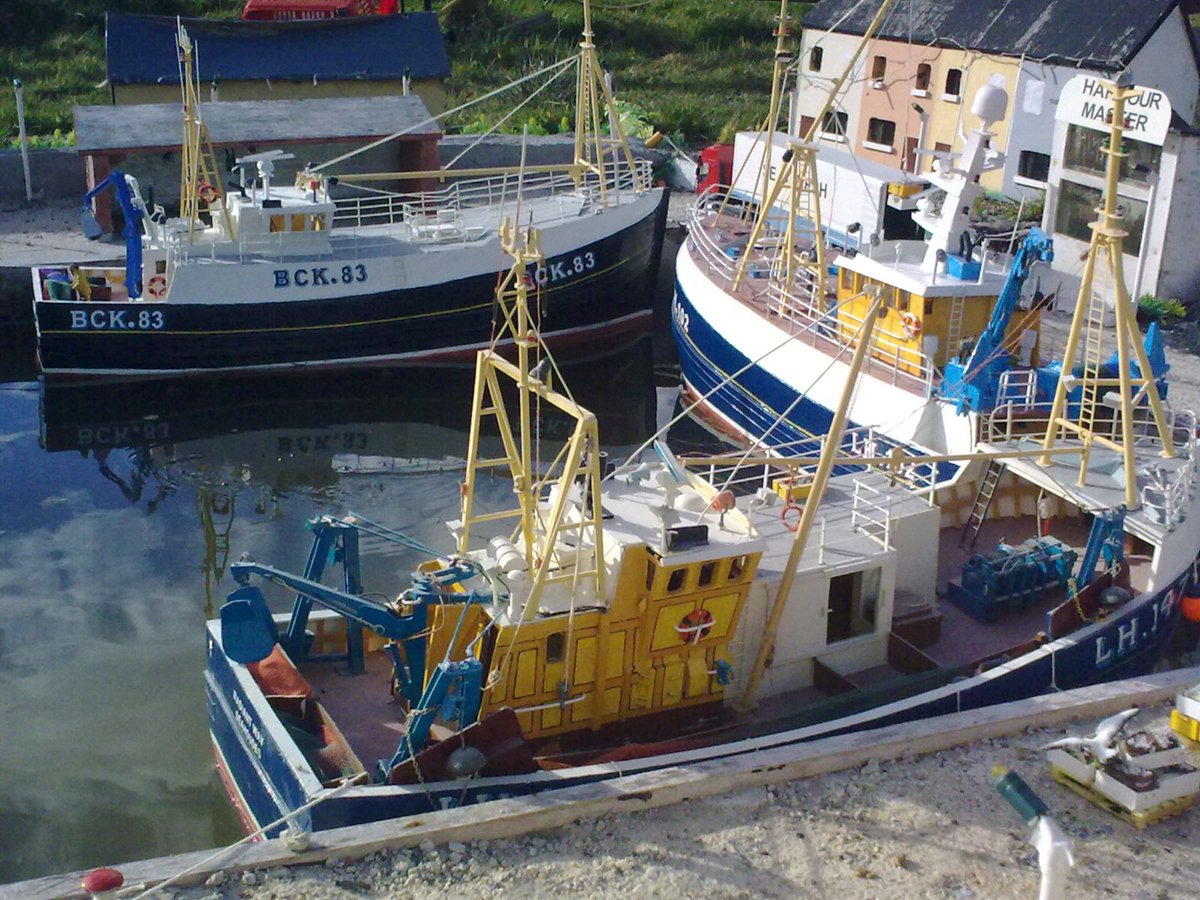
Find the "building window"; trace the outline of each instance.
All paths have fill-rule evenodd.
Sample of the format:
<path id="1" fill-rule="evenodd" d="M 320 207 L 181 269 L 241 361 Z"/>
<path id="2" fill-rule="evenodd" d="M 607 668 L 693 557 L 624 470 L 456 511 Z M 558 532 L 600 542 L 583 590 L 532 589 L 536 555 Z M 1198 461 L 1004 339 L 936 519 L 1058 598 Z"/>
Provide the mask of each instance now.
<path id="1" fill-rule="evenodd" d="M 848 120 L 848 114 L 844 112 L 839 112 L 830 110 L 826 112 L 822 120 L 821 127 L 821 131 L 826 135 L 834 135 L 844 138 L 847 132 Z"/>
<path id="2" fill-rule="evenodd" d="M 962 69 L 952 68 L 947 71 L 943 95 L 947 98 L 951 98 L 956 99 L 961 97 L 962 79 Z"/>
<path id="3" fill-rule="evenodd" d="M 1020 152 L 1018 164 L 1018 176 L 1034 181 L 1045 183 L 1049 178 L 1050 156 L 1044 153 L 1026 150 Z"/>
<path id="4" fill-rule="evenodd" d="M 882 81 L 886 75 L 887 61 L 885 56 L 881 55 L 876 55 L 873 59 L 872 71 L 871 78 L 873 82 Z"/>
<path id="5" fill-rule="evenodd" d="M 877 118 L 871 118 L 868 123 L 867 140 L 870 144 L 889 147 L 893 147 L 895 135 L 895 123 L 891 121 Z"/>
<path id="6" fill-rule="evenodd" d="M 1102 203 L 1102 191 L 1098 189 L 1064 180 L 1060 184 L 1054 231 L 1084 242 L 1090 242 L 1092 233 L 1088 225 L 1100 218 L 1096 210 Z M 1118 195 L 1117 210 L 1122 217 L 1120 224 L 1128 234 L 1124 241 L 1124 253 L 1137 257 L 1140 251 L 1146 210 L 1146 202 Z"/>
<path id="7" fill-rule="evenodd" d="M 813 72 L 817 72 L 821 71 L 823 59 L 823 48 L 819 46 L 815 46 L 810 49 L 809 58 L 809 70 Z"/>
<path id="8" fill-rule="evenodd" d="M 931 65 L 924 63 L 918 65 L 917 70 L 915 84 L 915 90 L 923 92 L 927 94 L 929 90 L 931 81 Z"/>
<path id="9" fill-rule="evenodd" d="M 1102 176 L 1105 172 L 1108 157 L 1104 150 L 1108 145 L 1109 133 L 1071 124 L 1068 129 L 1064 153 L 1064 167 Z M 1123 150 L 1127 155 L 1121 159 L 1120 180 L 1146 183 L 1149 173 L 1160 168 L 1161 147 L 1125 137 L 1123 143 Z"/>

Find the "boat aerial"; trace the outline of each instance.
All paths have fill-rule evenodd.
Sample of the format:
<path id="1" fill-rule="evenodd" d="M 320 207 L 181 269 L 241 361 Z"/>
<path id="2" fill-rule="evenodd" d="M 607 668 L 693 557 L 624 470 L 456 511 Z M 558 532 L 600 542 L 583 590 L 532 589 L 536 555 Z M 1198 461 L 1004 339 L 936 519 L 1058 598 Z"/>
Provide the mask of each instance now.
<path id="1" fill-rule="evenodd" d="M 235 180 L 227 185 L 217 168 L 201 114 L 191 40 L 179 27 L 183 105 L 180 214 L 172 218 L 145 196 L 132 176 L 115 170 L 84 197 L 85 213 L 94 195 L 111 189 L 124 217 L 125 266 L 37 266 L 32 273 L 39 364 L 46 374 L 77 376 L 147 375 L 462 358 L 487 345 L 492 332 L 495 272 L 505 264 L 497 230 L 503 219 L 517 216 L 543 231 L 547 259 L 528 275 L 540 290 L 544 332 L 553 341 L 592 341 L 601 335 L 645 330 L 665 226 L 666 191 L 651 185 L 650 162 L 634 158 L 618 121 L 593 42 L 590 8 L 585 5 L 584 32 L 578 55 L 542 70 L 548 82 L 574 70 L 577 82 L 574 152 L 570 162 L 505 169 L 461 169 L 377 174 L 337 173 L 336 165 L 403 132 L 324 164 L 301 167 L 293 184 L 278 183 L 275 168 L 292 155 L 273 149 L 240 157 Z M 376 181 L 447 178 L 438 190 L 411 194 L 380 190 Z M 100 235 L 92 219 L 89 236 Z"/>
<path id="2" fill-rule="evenodd" d="M 451 552 L 427 552 L 406 584 L 366 584 L 365 544 L 412 541 L 385 525 L 351 513 L 314 518 L 307 565 L 297 574 L 245 556 L 229 568 L 238 585 L 207 629 L 206 694 L 217 769 L 248 831 L 259 834 L 326 829 L 505 797 L 525 795 L 755 751 L 1147 672 L 1170 637 L 1200 544 L 1194 418 L 1161 419 L 1155 378 L 1130 373 L 1136 328 L 1119 313 L 1117 378 L 1101 373 L 1090 348 L 1069 397 L 1063 380 L 1049 409 L 1034 413 L 1007 405 L 978 413 L 983 439 L 966 453 L 928 454 L 870 444 L 849 422 L 854 393 L 862 388 L 874 331 L 889 320 L 897 296 L 869 288 L 843 391 L 831 410 L 826 434 L 789 455 L 678 458 L 659 440 L 606 473 L 595 416 L 571 397 L 537 331 L 523 274 L 541 257 L 536 231 L 505 229 L 513 264 L 496 293 L 515 363 L 489 348 L 478 353 L 465 471 Z M 1095 231 L 1096 268 L 1120 259 L 1120 231 L 1111 192 Z M 547 449 L 538 438 L 538 409 L 551 406 L 576 423 L 563 445 Z M 292 600 L 291 612 L 273 613 L 260 582 L 281 586 Z M 1071 347 L 1094 339 L 1086 303 L 1073 324 Z M 1118 88 L 1111 146 L 1119 147 L 1124 88 Z M 321 582 L 331 564 L 342 569 L 335 588 Z M 953 485 L 943 486 L 940 464 L 956 465 Z M 484 436 L 499 437 L 500 451 L 483 449 Z"/>

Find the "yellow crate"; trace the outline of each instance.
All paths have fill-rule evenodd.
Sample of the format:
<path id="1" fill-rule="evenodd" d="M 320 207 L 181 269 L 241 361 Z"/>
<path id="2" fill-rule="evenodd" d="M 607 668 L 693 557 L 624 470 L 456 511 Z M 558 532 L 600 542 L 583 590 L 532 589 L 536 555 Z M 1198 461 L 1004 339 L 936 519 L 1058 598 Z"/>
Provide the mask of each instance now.
<path id="1" fill-rule="evenodd" d="M 1184 714 L 1175 709 L 1170 712 L 1170 727 L 1178 735 L 1192 742 L 1200 742 L 1200 721 Z"/>
<path id="2" fill-rule="evenodd" d="M 888 195 L 900 198 L 906 198 L 917 194 L 926 189 L 927 185 L 920 182 L 909 182 L 905 183 L 897 182 L 888 183 Z"/>
<path id="3" fill-rule="evenodd" d="M 807 476 L 799 477 L 782 477 L 772 480 L 772 490 L 786 502 L 801 502 L 809 496 L 812 487 L 811 478 Z"/>

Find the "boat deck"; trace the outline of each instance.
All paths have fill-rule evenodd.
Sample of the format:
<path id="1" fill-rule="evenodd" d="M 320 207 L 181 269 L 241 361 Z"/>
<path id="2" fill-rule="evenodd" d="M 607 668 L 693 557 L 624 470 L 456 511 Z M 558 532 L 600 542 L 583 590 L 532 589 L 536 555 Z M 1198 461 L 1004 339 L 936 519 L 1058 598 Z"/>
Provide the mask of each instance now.
<path id="1" fill-rule="evenodd" d="M 832 357 L 843 351 L 843 344 L 830 338 L 814 324 L 816 320 L 795 309 L 784 309 L 780 300 L 769 293 L 770 278 L 765 274 L 769 271 L 770 255 L 766 250 L 750 248 L 746 273 L 735 288 L 727 275 L 692 244 L 691 256 L 697 267 L 716 283 L 731 297 L 777 327 L 780 331 L 819 349 Z M 752 224 L 728 213 L 714 213 L 698 225 L 704 228 L 720 252 L 748 238 Z M 863 364 L 863 374 L 901 387 L 921 397 L 926 393 L 925 380 L 871 355 Z M 835 299 L 834 284 L 826 282 L 826 298 Z M 795 249 L 802 251 L 812 246 L 806 242 Z"/>

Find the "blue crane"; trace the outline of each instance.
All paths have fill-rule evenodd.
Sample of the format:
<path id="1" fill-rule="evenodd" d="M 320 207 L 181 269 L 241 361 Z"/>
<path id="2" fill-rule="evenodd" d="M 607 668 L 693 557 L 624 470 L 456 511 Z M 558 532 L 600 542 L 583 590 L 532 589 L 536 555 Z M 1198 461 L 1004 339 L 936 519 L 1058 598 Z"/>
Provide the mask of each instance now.
<path id="1" fill-rule="evenodd" d="M 134 199 L 134 194 L 124 173 L 114 169 L 99 183 L 84 195 L 82 203 L 82 219 L 84 235 L 92 241 L 101 235 L 102 231 L 90 209 L 91 200 L 106 189 L 111 187 L 123 214 L 124 222 L 123 232 L 126 248 L 126 286 L 130 299 L 139 299 L 142 294 L 142 228 L 143 210 Z"/>

